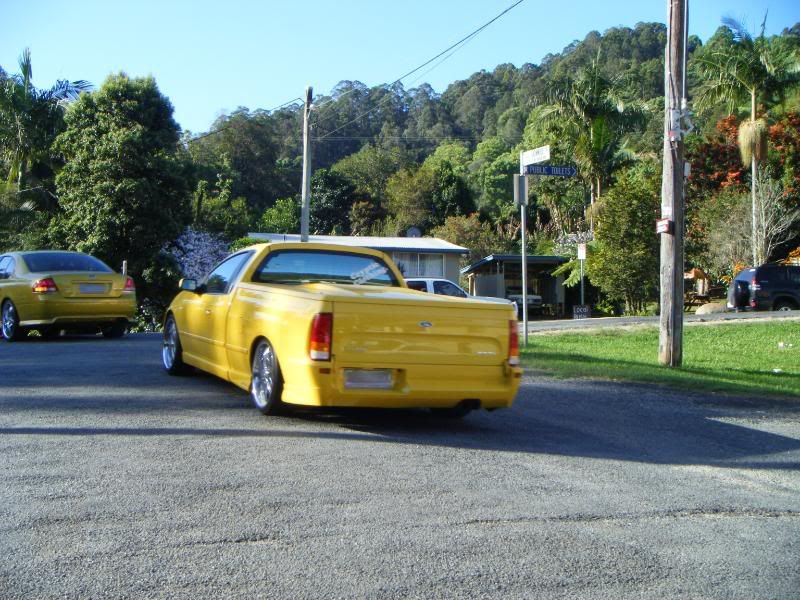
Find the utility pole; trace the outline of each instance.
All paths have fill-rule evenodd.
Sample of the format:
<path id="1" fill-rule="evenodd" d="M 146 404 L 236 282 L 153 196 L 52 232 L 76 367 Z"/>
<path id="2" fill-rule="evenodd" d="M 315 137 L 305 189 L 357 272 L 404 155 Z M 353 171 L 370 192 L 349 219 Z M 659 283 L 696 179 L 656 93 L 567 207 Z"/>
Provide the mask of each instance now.
<path id="1" fill-rule="evenodd" d="M 685 132 L 683 124 L 687 109 L 686 98 L 686 52 L 688 17 L 688 0 L 667 0 L 668 24 L 668 36 L 665 65 L 665 131 L 663 153 L 661 219 L 656 230 L 661 234 L 660 257 L 660 315 L 659 364 L 675 367 L 681 366 L 682 360 L 683 323 L 684 219 L 684 181 L 685 173 L 683 136 Z"/>
<path id="2" fill-rule="evenodd" d="M 307 242 L 309 235 L 310 190 L 311 165 L 309 124 L 313 93 L 313 88 L 310 86 L 306 88 L 304 110 L 303 133 L 303 157 L 302 184 L 301 233 L 301 242 Z"/>

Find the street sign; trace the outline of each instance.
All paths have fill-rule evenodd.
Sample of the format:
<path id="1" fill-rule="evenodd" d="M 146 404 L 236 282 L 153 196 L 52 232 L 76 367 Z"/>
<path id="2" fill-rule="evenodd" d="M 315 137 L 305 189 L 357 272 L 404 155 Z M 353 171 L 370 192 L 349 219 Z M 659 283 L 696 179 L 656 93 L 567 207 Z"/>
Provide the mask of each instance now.
<path id="1" fill-rule="evenodd" d="M 529 165 L 525 167 L 524 174 L 529 175 L 557 176 L 562 177 L 572 177 L 576 175 L 577 172 L 574 166 L 553 166 L 549 165 L 545 166 L 539 165 Z"/>
<path id="2" fill-rule="evenodd" d="M 580 260 L 585 260 L 586 258 L 586 244 L 584 243 L 579 243 L 577 246 L 577 258 Z"/>
<path id="3" fill-rule="evenodd" d="M 573 319 L 584 319 L 591 318 L 591 306 L 583 304 L 573 306 Z"/>
<path id="4" fill-rule="evenodd" d="M 550 159 L 550 145 L 539 147 L 532 150 L 524 151 L 520 153 L 520 169 L 522 173 L 525 166 L 534 164 L 546 161 Z"/>

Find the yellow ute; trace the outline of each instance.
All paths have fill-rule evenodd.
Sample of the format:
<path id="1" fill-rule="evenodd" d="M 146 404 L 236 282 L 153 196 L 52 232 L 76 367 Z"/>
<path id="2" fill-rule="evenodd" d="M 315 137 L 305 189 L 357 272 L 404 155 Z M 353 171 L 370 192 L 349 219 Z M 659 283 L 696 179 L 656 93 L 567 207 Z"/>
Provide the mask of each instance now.
<path id="1" fill-rule="evenodd" d="M 367 249 L 315 243 L 273 243 L 249 247 L 226 258 L 201 282 L 182 280 L 180 291 L 165 315 L 162 357 L 165 369 L 172 374 L 184 373 L 189 365 L 219 376 L 250 392 L 254 405 L 265 414 L 273 413 L 283 403 L 296 405 L 378 407 L 428 407 L 457 417 L 477 407 L 492 409 L 511 406 L 520 382 L 517 319 L 512 305 L 433 295 L 408 289 L 396 265 L 383 253 Z"/>
<path id="2" fill-rule="evenodd" d="M 2 318 L 2 337 L 11 342 L 26 335 L 28 330 L 36 329 L 46 336 L 56 333 L 62 329 L 99 330 L 107 337 L 121 337 L 136 313 L 136 298 L 134 282 L 130 277 L 115 272 L 99 259 L 83 253 L 48 250 L 46 251 L 14 252 L 0 255 L 0 314 Z"/>

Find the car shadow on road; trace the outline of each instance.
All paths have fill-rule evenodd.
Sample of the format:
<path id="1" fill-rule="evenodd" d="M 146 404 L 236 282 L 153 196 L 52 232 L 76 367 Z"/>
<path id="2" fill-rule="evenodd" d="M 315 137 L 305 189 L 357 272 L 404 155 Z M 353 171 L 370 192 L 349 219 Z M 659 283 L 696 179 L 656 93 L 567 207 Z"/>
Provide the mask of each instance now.
<path id="1" fill-rule="evenodd" d="M 295 410 L 284 416 L 264 417 L 252 410 L 252 427 L 151 427 L 103 426 L 49 427 L 0 427 L 0 436 L 132 436 L 153 437 L 250 438 L 256 443 L 268 443 L 271 438 L 312 439 L 346 443 L 399 444 L 428 447 L 579 457 L 673 465 L 708 465 L 734 468 L 800 470 L 800 439 L 765 430 L 770 425 L 753 422 L 753 409 L 725 408 L 697 403 L 698 398 L 678 392 L 669 392 L 648 386 L 598 382 L 549 382 L 524 384 L 516 404 L 509 410 L 474 413 L 462 420 L 441 419 L 421 410 L 336 409 Z M 236 408 L 247 407 L 244 393 L 236 398 Z M 219 394 L 204 401 L 210 405 L 220 401 Z M 223 402 L 230 411 L 234 402 Z M 800 425 L 792 431 L 800 436 Z M 242 415 L 233 420 L 241 424 Z"/>

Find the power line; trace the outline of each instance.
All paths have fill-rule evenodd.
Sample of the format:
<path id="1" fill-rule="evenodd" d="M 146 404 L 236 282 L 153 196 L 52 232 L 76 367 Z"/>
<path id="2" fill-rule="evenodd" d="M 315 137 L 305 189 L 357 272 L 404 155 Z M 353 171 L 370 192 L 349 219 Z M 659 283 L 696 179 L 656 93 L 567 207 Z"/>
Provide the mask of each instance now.
<path id="1" fill-rule="evenodd" d="M 461 47 L 507 13 L 523 2 L 525 0 L 518 0 L 496 16 L 473 31 L 469 34 L 425 62 L 398 78 L 386 87 L 390 88 L 406 78 L 427 66 L 449 52 L 452 52 L 436 65 L 433 68 L 437 67 L 451 56 Z M 323 139 L 375 111 L 384 103 L 393 97 L 388 96 L 376 106 L 348 122 L 319 139 Z M 356 87 L 337 98 L 337 101 L 356 91 Z M 320 113 L 317 121 L 323 117 Z M 332 106 L 333 102 L 325 106 Z M 429 69 L 425 74 L 430 73 Z"/>

